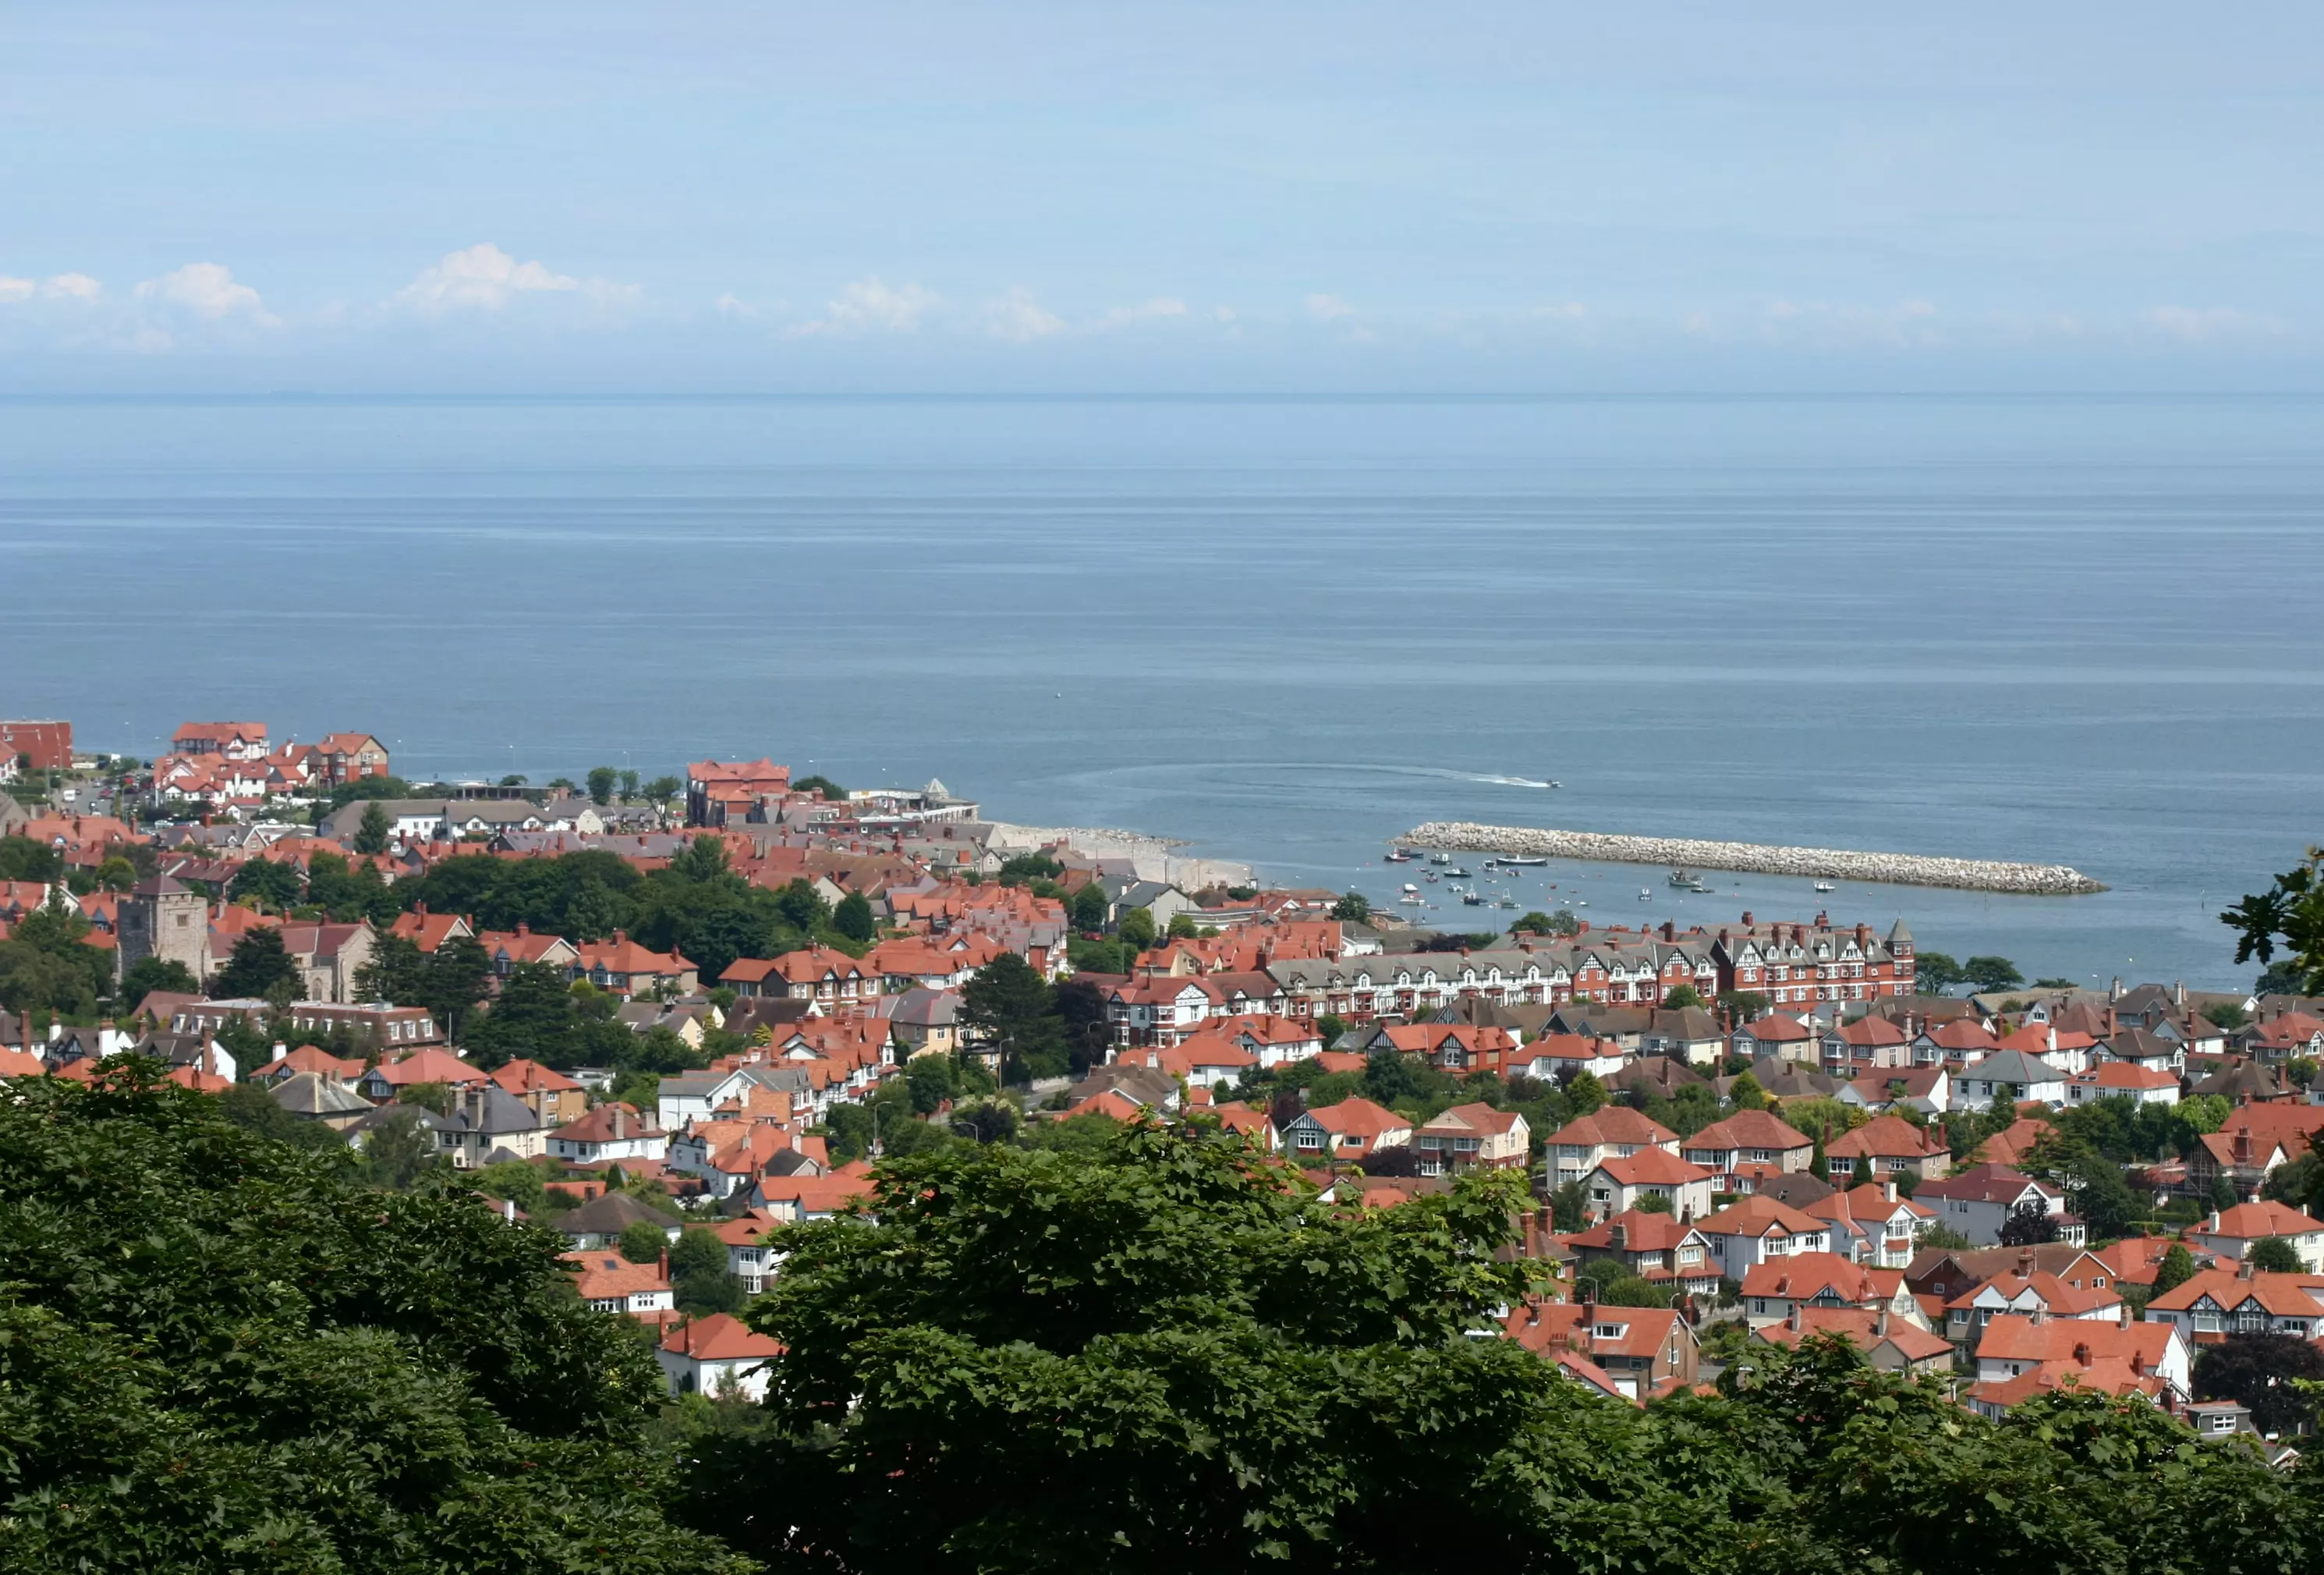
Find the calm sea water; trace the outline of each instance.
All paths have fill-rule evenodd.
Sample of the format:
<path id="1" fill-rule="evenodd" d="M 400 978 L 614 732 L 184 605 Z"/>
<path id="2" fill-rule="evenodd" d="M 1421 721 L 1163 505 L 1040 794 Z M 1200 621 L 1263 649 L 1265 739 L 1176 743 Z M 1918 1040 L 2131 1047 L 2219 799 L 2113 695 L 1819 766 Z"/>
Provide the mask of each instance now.
<path id="1" fill-rule="evenodd" d="M 600 762 L 659 774 L 699 755 L 773 755 L 854 783 L 943 779 L 1008 820 L 1128 826 L 1184 838 L 1279 880 L 1392 891 L 1384 839 L 1436 817 L 2072 863 L 2115 887 L 2089 899 L 2014 898 L 1720 876 L 1716 895 L 1667 900 L 1657 870 L 1577 866 L 1527 877 L 1527 903 L 1586 899 L 1597 922 L 1772 916 L 1910 921 L 1925 948 L 2009 954 L 2031 974 L 2242 983 L 2216 911 L 2324 835 L 2324 403 L 2303 399 L 1774 398 L 1492 401 L 464 401 L 0 403 L 0 714 L 70 717 L 87 746 L 150 754 L 180 719 L 245 716 L 307 738 L 336 727 L 378 732 L 405 774 L 575 774 Z"/>

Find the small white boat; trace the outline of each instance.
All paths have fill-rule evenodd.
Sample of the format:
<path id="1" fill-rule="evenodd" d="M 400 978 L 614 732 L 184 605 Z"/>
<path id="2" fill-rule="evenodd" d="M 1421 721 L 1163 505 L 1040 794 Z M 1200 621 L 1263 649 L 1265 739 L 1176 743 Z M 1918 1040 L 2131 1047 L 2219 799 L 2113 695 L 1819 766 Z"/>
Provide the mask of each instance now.
<path id="1" fill-rule="evenodd" d="M 1546 856 L 1502 856 L 1499 861 L 1503 866 L 1545 866 L 1549 861 Z"/>
<path id="2" fill-rule="evenodd" d="M 1819 880 L 1813 883 L 1812 890 L 1817 893 L 1830 893 L 1836 890 L 1834 884 L 1826 880 Z"/>
<path id="3" fill-rule="evenodd" d="M 1431 852 L 1428 857 L 1428 862 L 1433 865 L 1439 866 L 1444 866 L 1452 864 L 1452 858 L 1449 853 L 1442 851 Z"/>

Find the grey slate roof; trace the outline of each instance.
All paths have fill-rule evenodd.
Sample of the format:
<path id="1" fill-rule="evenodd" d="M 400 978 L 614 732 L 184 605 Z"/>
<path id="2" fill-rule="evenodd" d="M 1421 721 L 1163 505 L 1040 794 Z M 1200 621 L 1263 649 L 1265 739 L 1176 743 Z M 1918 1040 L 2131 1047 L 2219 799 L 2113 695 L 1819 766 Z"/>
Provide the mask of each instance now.
<path id="1" fill-rule="evenodd" d="M 666 1230 L 678 1228 L 683 1222 L 674 1215 L 660 1209 L 627 1192 L 608 1192 L 558 1217 L 553 1226 L 558 1232 L 577 1239 L 584 1237 L 617 1237 L 630 1225 L 643 1220 Z"/>
<path id="2" fill-rule="evenodd" d="M 273 1084 L 267 1092 L 276 1104 L 292 1115 L 315 1118 L 372 1111 L 375 1107 L 345 1082 L 310 1070 L 298 1072 Z"/>

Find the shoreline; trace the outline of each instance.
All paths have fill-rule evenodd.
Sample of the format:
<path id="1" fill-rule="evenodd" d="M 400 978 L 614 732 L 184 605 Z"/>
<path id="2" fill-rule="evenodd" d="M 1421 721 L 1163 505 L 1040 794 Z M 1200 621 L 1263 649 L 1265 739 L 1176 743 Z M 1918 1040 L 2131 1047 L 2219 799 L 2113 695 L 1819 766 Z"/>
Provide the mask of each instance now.
<path id="1" fill-rule="evenodd" d="M 2055 896 L 2093 894 L 2108 888 L 2070 866 L 1905 854 L 1749 844 L 1704 839 L 1639 837 L 1566 830 L 1438 821 L 1427 822 L 1394 839 L 1395 846 L 1615 863 L 1980 891 L 2006 894 Z"/>

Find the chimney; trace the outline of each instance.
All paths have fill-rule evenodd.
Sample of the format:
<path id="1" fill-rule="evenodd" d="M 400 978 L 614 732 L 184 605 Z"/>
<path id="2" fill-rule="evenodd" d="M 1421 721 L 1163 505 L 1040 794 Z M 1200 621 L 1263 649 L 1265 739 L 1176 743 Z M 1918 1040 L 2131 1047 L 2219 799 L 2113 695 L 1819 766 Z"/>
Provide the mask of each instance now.
<path id="1" fill-rule="evenodd" d="M 502 1210 L 504 1220 L 514 1222 L 516 1212 L 516 1206 L 512 1199 L 503 1200 Z"/>
<path id="2" fill-rule="evenodd" d="M 2238 1260 L 2236 1279 L 2247 1282 L 2254 1279 L 2255 1272 L 2254 1263 L 2246 1256 Z"/>
<path id="3" fill-rule="evenodd" d="M 2073 1349 L 2073 1359 L 2080 1367 L 2088 1367 L 2091 1363 L 2090 1348 L 2086 1342 L 2077 1342 Z"/>
<path id="4" fill-rule="evenodd" d="M 1536 1302 L 1528 1302 L 1526 1321 L 1528 1326 L 1537 1326 L 1540 1321 L 1540 1305 Z"/>
<path id="5" fill-rule="evenodd" d="M 2032 1274 L 2035 1255 L 2030 1247 L 2024 1247 L 2020 1250 L 2017 1260 L 2016 1272 L 2018 1277 L 2030 1279 Z"/>
<path id="6" fill-rule="evenodd" d="M 2037 1327 L 2041 1326 L 2046 1322 L 2046 1311 L 2043 1306 L 2037 1305 L 2028 1316 L 2030 1324 Z"/>
<path id="7" fill-rule="evenodd" d="M 1897 1183 L 1893 1178 L 1883 1183 L 1884 1200 L 1892 1204 L 1898 1202 L 1898 1191 Z"/>
<path id="8" fill-rule="evenodd" d="M 1887 1335 L 1889 1314 L 1885 1307 L 1877 1311 L 1872 1331 L 1877 1338 L 1884 1338 Z"/>
<path id="9" fill-rule="evenodd" d="M 271 1060 L 277 1062 L 286 1058 L 287 1049 L 285 1042 L 278 1041 L 272 1044 Z"/>
<path id="10" fill-rule="evenodd" d="M 2209 1218 L 2209 1228 L 2211 1232 L 2216 1234 L 2220 1226 L 2220 1212 L 2215 1209 Z"/>
<path id="11" fill-rule="evenodd" d="M 1790 1303 L 1787 1312 L 1785 1322 L 1786 1329 L 1795 1333 L 1799 1331 L 1802 1326 L 1801 1311 L 1799 1303 L 1795 1301 Z"/>
<path id="12" fill-rule="evenodd" d="M 2118 1327 L 2127 1329 L 2132 1322 L 2129 1303 L 2125 1302 L 2118 1303 L 2117 1315 Z"/>

